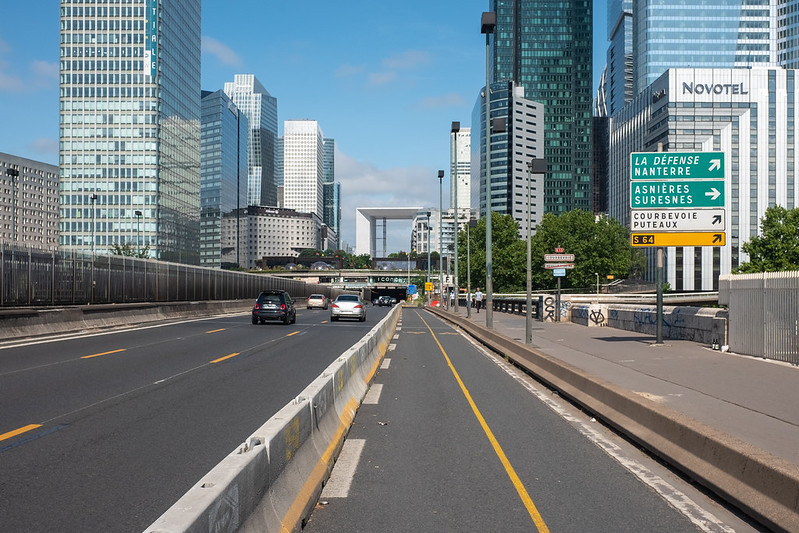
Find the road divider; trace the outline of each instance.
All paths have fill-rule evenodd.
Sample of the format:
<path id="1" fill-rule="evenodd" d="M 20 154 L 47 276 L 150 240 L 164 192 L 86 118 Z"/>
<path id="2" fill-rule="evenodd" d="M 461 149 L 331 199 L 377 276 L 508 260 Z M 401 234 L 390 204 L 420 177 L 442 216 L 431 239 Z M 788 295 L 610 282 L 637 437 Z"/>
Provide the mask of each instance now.
<path id="1" fill-rule="evenodd" d="M 228 455 L 148 528 L 145 533 L 207 532 L 212 531 L 271 532 L 299 532 L 311 512 L 332 469 L 350 426 L 393 336 L 401 311 L 400 305 L 396 307 L 356 344 L 342 354 L 318 377 L 291 402 L 280 410 L 242 444 Z"/>

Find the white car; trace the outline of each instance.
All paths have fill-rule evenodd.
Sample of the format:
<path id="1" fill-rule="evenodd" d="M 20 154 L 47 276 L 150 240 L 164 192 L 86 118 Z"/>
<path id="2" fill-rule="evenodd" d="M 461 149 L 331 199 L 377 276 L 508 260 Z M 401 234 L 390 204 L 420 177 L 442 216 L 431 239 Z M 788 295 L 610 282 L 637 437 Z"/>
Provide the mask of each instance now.
<path id="1" fill-rule="evenodd" d="M 357 318 L 362 322 L 366 320 L 366 306 L 359 296 L 354 294 L 340 294 L 332 303 L 330 307 L 331 313 L 330 318 L 331 322 L 336 321 L 340 318 Z"/>
<path id="2" fill-rule="evenodd" d="M 328 300 L 324 295 L 320 294 L 312 294 L 308 297 L 307 304 L 307 309 L 318 308 L 324 309 L 324 310 L 328 309 Z"/>

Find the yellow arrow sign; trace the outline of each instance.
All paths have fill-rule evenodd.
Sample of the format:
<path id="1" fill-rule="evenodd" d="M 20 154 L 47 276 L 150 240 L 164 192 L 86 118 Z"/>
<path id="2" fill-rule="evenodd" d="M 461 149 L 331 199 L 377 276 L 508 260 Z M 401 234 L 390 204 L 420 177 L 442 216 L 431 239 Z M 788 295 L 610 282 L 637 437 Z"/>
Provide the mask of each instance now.
<path id="1" fill-rule="evenodd" d="M 631 233 L 631 243 L 633 247 L 654 246 L 724 246 L 726 242 L 726 233 L 722 232 L 697 232 L 665 233 Z"/>

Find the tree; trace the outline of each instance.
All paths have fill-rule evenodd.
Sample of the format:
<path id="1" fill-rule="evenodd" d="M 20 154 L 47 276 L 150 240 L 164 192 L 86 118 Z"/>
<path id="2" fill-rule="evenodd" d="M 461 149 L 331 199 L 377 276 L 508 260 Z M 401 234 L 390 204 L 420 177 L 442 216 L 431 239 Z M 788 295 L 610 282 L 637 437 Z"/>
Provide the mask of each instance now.
<path id="1" fill-rule="evenodd" d="M 642 274 L 646 263 L 644 254 L 631 246 L 629 229 L 623 226 L 615 219 L 604 216 L 597 218 L 591 213 L 583 210 L 574 210 L 558 216 L 550 213 L 545 214 L 532 239 L 532 270 L 533 286 L 540 288 L 554 288 L 558 284 L 551 271 L 544 268 L 544 254 L 554 253 L 555 248 L 564 248 L 566 253 L 575 254 L 574 269 L 567 270 L 567 274 L 562 280 L 562 287 L 592 287 L 596 282 L 596 274 L 602 279 L 610 274 L 619 279 Z"/>
<path id="2" fill-rule="evenodd" d="M 753 237 L 741 247 L 744 252 L 749 255 L 749 261 L 741 264 L 735 269 L 735 273 L 749 273 L 799 270 L 799 208 L 787 209 L 781 206 L 772 206 L 767 209 L 764 217 L 761 221 L 761 229 L 760 234 Z"/>
<path id="3" fill-rule="evenodd" d="M 492 213 L 492 284 L 494 292 L 519 292 L 526 284 L 526 242 L 518 238 L 519 230 L 518 222 L 510 215 Z M 485 288 L 486 272 L 486 220 L 484 216 L 478 222 L 476 227 L 470 229 L 468 235 L 471 264 L 471 286 L 473 290 L 477 287 Z M 467 278 L 467 232 L 463 229 L 459 234 L 459 282 L 464 286 Z"/>
<path id="4" fill-rule="evenodd" d="M 110 251 L 112 255 L 132 257 L 143 258 L 149 257 L 149 252 L 150 248 L 148 243 L 144 248 L 137 250 L 132 242 L 126 242 L 120 245 L 114 243 L 110 247 Z"/>

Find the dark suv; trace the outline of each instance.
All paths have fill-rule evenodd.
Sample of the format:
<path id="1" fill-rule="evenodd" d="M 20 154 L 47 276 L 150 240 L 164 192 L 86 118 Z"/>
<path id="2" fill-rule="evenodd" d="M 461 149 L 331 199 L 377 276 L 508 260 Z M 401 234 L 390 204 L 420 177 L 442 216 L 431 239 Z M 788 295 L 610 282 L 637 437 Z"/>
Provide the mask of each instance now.
<path id="1" fill-rule="evenodd" d="M 268 320 L 280 320 L 285 324 L 296 323 L 296 311 L 294 305 L 294 301 L 286 291 L 282 290 L 267 290 L 260 293 L 254 305 L 252 312 L 252 324 L 264 323 Z"/>

